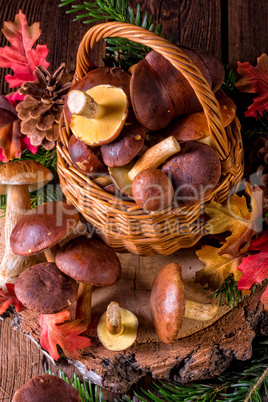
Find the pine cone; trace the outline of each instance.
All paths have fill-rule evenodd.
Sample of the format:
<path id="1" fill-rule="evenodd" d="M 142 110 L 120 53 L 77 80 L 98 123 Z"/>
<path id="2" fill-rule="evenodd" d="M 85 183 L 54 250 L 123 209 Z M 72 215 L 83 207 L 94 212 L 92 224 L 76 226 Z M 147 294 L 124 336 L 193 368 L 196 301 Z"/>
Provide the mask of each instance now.
<path id="1" fill-rule="evenodd" d="M 61 113 L 63 108 L 65 96 L 72 84 L 72 74 L 64 74 L 65 66 L 63 62 L 56 71 L 51 75 L 46 68 L 40 65 L 35 69 L 36 81 L 23 83 L 19 90 L 19 95 L 26 95 L 23 101 L 18 104 L 16 108 L 18 113 L 18 117 L 22 120 L 21 125 L 21 132 L 29 137 L 32 145 L 37 146 L 42 145 L 45 149 L 50 150 L 55 146 L 55 142 L 58 136 L 58 126 Z"/>

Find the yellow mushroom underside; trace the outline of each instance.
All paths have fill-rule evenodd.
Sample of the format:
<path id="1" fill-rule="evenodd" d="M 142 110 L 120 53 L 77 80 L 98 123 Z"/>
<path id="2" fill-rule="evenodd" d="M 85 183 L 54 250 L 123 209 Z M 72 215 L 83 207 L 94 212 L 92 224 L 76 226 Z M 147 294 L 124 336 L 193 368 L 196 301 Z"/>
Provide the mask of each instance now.
<path id="1" fill-rule="evenodd" d="M 86 91 L 86 94 L 90 95 L 94 99 L 97 104 L 101 106 L 102 112 L 98 118 L 89 119 L 80 115 L 73 115 L 71 121 L 71 128 L 74 135 L 88 145 L 93 145 L 105 142 L 115 135 L 120 133 L 121 130 L 119 130 L 126 118 L 127 106 L 127 98 L 125 93 L 121 88 L 104 85 L 98 85 Z"/>

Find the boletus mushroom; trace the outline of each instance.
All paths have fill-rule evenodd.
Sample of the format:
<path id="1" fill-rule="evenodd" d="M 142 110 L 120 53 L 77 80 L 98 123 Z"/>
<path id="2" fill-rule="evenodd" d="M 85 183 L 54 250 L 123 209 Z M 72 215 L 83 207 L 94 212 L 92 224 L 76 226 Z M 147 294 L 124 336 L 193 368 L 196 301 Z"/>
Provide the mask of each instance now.
<path id="1" fill-rule="evenodd" d="M 107 171 L 104 165 L 100 159 L 96 154 L 96 147 L 90 147 L 80 140 L 73 135 L 71 135 L 68 145 L 68 149 L 70 157 L 76 168 L 83 173 L 89 175 L 96 173 L 101 173 Z"/>
<path id="2" fill-rule="evenodd" d="M 181 152 L 172 157 L 164 163 L 161 169 L 170 177 L 175 191 L 174 198 L 174 203 L 180 207 L 187 207 L 204 201 L 204 200 L 215 188 L 219 181 L 221 173 L 221 164 L 218 154 L 209 145 L 194 141 L 189 141 L 181 144 Z"/>
<path id="3" fill-rule="evenodd" d="M 5 163 L 0 165 L 0 195 L 7 195 L 7 205 L 5 219 L 5 252 L 0 267 L 0 287 L 4 287 L 6 282 L 14 282 L 22 270 L 33 263 L 33 259 L 22 257 L 14 254 L 10 246 L 10 236 L 16 224 L 31 207 L 30 196 L 30 192 L 42 187 L 52 180 L 53 176 L 49 169 L 48 169 L 40 163 L 33 161 L 25 161 L 21 160 Z"/>
<path id="4" fill-rule="evenodd" d="M 15 293 L 20 302 L 30 310 L 43 314 L 53 314 L 61 311 L 68 307 L 77 299 L 78 285 L 75 280 L 61 272 L 57 267 L 55 263 L 46 263 L 40 263 L 28 268 L 20 274 L 15 284 Z"/>
<path id="5" fill-rule="evenodd" d="M 133 197 L 132 192 L 132 183 L 134 179 L 138 174 L 140 172 L 147 169 L 155 169 L 168 159 L 171 156 L 179 152 L 181 148 L 179 144 L 175 138 L 171 136 L 158 143 L 149 149 L 139 158 L 137 162 L 131 161 L 127 165 L 120 167 L 109 167 L 109 171 L 110 175 L 118 189 L 126 195 L 131 198 Z"/>
<path id="6" fill-rule="evenodd" d="M 34 377 L 30 379 L 21 387 L 16 391 L 13 397 L 12 402 L 57 402 L 61 401 L 68 402 L 81 402 L 81 399 L 77 390 L 71 385 L 62 379 L 56 376 L 47 374 L 43 374 Z"/>
<path id="7" fill-rule="evenodd" d="M 137 205 L 145 210 L 152 211 L 156 211 L 161 209 L 165 209 L 172 201 L 174 194 L 174 190 L 172 184 L 170 180 L 164 172 L 159 169 L 147 169 L 138 173 L 134 179 L 132 185 L 132 191 L 133 197 Z"/>
<path id="8" fill-rule="evenodd" d="M 121 272 L 121 264 L 116 254 L 113 249 L 100 240 L 83 236 L 80 236 L 66 243 L 58 252 L 56 256 L 56 263 L 59 269 L 67 275 L 80 282 L 78 295 L 76 315 L 79 318 L 89 323 L 91 322 L 91 304 L 92 290 L 93 286 L 102 287 L 111 286 L 120 278 Z"/>
<path id="9" fill-rule="evenodd" d="M 210 137 L 209 129 L 204 111 L 193 113 L 185 116 L 174 118 L 170 125 L 163 130 L 163 134 L 166 136 L 173 136 L 179 141 L 188 141 L 192 140 L 197 141 Z M 223 126 L 226 127 L 232 122 L 235 116 L 236 110 L 236 106 L 232 99 L 227 96 L 223 91 L 218 91 L 215 96 L 219 103 L 220 111 L 222 118 Z"/>
<path id="10" fill-rule="evenodd" d="M 122 88 L 109 85 L 97 85 L 84 92 L 84 91 L 73 89 L 68 93 L 67 102 L 68 107 L 72 115 L 70 126 L 74 135 L 90 146 L 96 146 L 108 143 L 114 140 L 120 133 L 123 128 L 128 112 L 128 99 L 126 94 Z"/>
<path id="11" fill-rule="evenodd" d="M 103 345 L 106 348 L 113 351 L 122 351 L 130 347 L 135 341 L 137 336 L 138 326 L 138 321 L 136 316 L 130 311 L 124 308 L 120 307 L 117 302 L 112 301 L 108 306 L 106 311 L 101 317 L 98 324 L 97 329 L 97 334 L 100 341 Z"/>
<path id="12" fill-rule="evenodd" d="M 176 263 L 170 263 L 161 269 L 157 274 L 154 280 L 151 292 L 150 301 L 150 309 L 156 331 L 159 339 L 165 343 L 172 343 L 177 339 L 184 319 L 185 318 L 201 321 L 208 321 L 212 319 L 218 311 L 218 307 L 213 304 L 204 304 L 191 300 L 185 300 L 184 286 L 182 278 L 182 270 L 180 265 Z"/>
<path id="13" fill-rule="evenodd" d="M 22 256 L 29 256 L 43 252 L 49 262 L 54 262 L 56 253 L 59 248 L 58 244 L 68 236 L 78 225 L 80 218 L 79 214 L 74 206 L 59 201 L 57 202 L 50 202 L 39 205 L 28 212 L 21 218 L 12 231 L 10 238 L 10 243 L 13 253 Z"/>

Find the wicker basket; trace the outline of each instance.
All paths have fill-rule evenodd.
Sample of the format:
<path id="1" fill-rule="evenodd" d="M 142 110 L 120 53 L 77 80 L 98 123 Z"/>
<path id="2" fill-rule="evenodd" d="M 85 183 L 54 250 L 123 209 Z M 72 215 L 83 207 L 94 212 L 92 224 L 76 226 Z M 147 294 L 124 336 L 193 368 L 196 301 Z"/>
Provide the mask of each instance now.
<path id="1" fill-rule="evenodd" d="M 101 188 L 88 177 L 77 170 L 72 163 L 68 151 L 68 141 L 71 134 L 70 129 L 64 115 L 61 115 L 60 134 L 58 142 L 58 168 L 62 189 L 68 201 L 75 206 L 85 219 L 96 231 L 101 238 L 118 252 L 130 252 L 142 255 L 159 254 L 168 255 L 179 249 L 193 246 L 204 234 L 200 218 L 202 205 L 198 204 L 190 208 L 177 209 L 172 205 L 164 210 L 148 213 L 138 207 L 134 202 L 124 201 L 112 195 Z M 166 40 L 142 28 L 128 24 L 114 22 L 97 25 L 89 30 L 81 41 L 77 56 L 76 79 L 81 79 L 88 71 L 90 64 L 90 51 L 96 42 L 107 37 L 115 37 L 126 38 L 143 44 L 157 51 L 172 63 L 186 78 L 194 90 L 204 110 L 210 130 L 212 146 L 218 154 L 221 161 L 222 169 L 222 178 L 214 190 L 203 202 L 210 202 L 214 200 L 220 203 L 225 202 L 232 187 L 240 181 L 243 175 L 243 149 L 239 122 L 237 118 L 225 129 L 223 127 L 218 103 L 215 97 L 204 78 L 189 58 L 177 47 Z"/>

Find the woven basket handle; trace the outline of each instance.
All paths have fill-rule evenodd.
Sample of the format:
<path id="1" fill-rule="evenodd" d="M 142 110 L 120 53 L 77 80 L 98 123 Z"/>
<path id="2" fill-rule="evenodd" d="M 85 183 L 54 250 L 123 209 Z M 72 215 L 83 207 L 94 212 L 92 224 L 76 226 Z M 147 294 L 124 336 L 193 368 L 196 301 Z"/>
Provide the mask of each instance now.
<path id="1" fill-rule="evenodd" d="M 219 104 L 215 97 L 206 80 L 199 70 L 187 56 L 175 45 L 153 33 L 145 29 L 128 23 L 111 22 L 97 25 L 92 27 L 84 36 L 80 44 L 77 55 L 76 75 L 79 80 L 89 71 L 90 63 L 90 52 L 93 47 L 100 39 L 104 39 L 108 37 L 114 37 L 125 38 L 142 44 L 155 50 L 167 59 L 186 78 L 193 89 L 199 101 L 203 108 L 207 121 L 210 132 L 212 145 L 217 152 L 221 160 L 225 160 L 229 155 L 227 136 L 222 123 L 222 118 L 219 109 Z"/>

